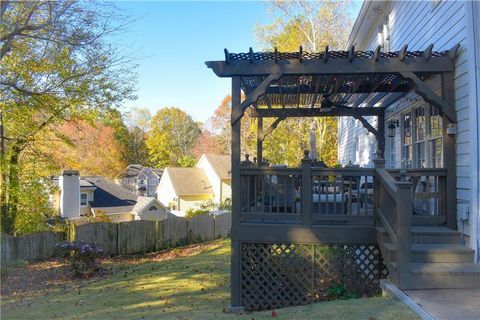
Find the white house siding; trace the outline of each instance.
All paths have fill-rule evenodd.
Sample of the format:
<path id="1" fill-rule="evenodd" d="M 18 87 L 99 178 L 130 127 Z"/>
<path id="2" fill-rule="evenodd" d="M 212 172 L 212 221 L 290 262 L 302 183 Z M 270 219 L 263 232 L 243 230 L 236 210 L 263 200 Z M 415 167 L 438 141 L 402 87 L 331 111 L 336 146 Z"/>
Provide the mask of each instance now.
<path id="1" fill-rule="evenodd" d="M 204 171 L 209 181 L 213 188 L 214 194 L 214 202 L 219 203 L 221 202 L 221 181 L 220 179 L 213 168 L 210 163 L 207 159 L 205 155 L 202 155 L 201 159 L 199 161 L 196 166 L 198 168 L 202 168 Z"/>
<path id="2" fill-rule="evenodd" d="M 372 167 L 374 156 L 376 149 L 376 142 L 375 137 L 366 130 L 361 123 L 361 122 L 351 117 L 339 117 L 339 130 L 338 141 L 339 139 L 338 152 L 339 158 L 338 160 L 341 165 L 346 165 L 350 163 L 359 165 L 363 167 Z M 375 127 L 377 122 L 376 117 L 365 117 Z"/>
<path id="3" fill-rule="evenodd" d="M 384 20 L 384 16 L 388 13 L 390 32 L 390 45 L 391 51 L 399 50 L 407 43 L 409 51 L 423 50 L 433 43 L 435 51 L 447 50 L 460 43 L 459 55 L 455 63 L 455 105 L 457 116 L 456 152 L 457 178 L 457 202 L 459 206 L 467 204 L 474 218 L 478 216 L 478 204 L 472 208 L 472 203 L 477 204 L 478 194 L 472 192 L 472 177 L 476 177 L 476 183 L 478 187 L 478 160 L 472 166 L 472 159 L 478 159 L 478 153 L 472 155 L 472 145 L 470 140 L 477 144 L 476 149 L 478 149 L 478 135 L 473 136 L 470 128 L 475 128 L 479 124 L 472 122 L 473 109 L 479 107 L 471 99 L 472 90 L 478 90 L 478 87 L 472 89 L 471 83 L 477 76 L 468 70 L 475 70 L 475 56 L 468 51 L 473 49 L 473 41 L 466 41 L 473 31 L 472 24 L 474 20 L 467 18 L 474 6 L 478 8 L 478 3 L 450 1 L 399 1 L 386 3 L 374 2 L 370 5 L 371 9 L 369 15 L 374 15 L 377 11 L 372 8 L 383 6 L 383 11 L 369 27 L 369 34 L 361 39 L 352 39 L 357 50 L 373 50 L 377 45 L 377 34 L 379 25 Z M 365 131 L 358 122 L 351 126 L 351 119 L 345 118 L 339 123 L 339 161 L 343 164 L 354 158 L 355 139 Z M 398 115 L 401 111 L 411 107 L 415 102 L 416 94 L 410 94 L 388 107 L 388 114 L 386 118 Z M 386 148 L 387 164 L 393 164 L 400 167 L 400 130 L 396 130 L 397 134 L 395 141 L 397 151 L 393 160 L 388 158 L 390 151 L 390 141 L 386 136 Z M 465 226 L 465 233 L 468 237 L 471 233 L 473 224 L 467 222 Z M 472 238 L 469 244 L 476 249 L 477 240 Z M 479 19 L 477 15 L 475 23 L 478 27 Z M 463 226 L 459 223 L 459 230 L 463 231 Z M 438 86 L 431 86 L 435 90 L 439 90 Z"/>
<path id="4" fill-rule="evenodd" d="M 177 207 L 178 205 L 178 198 L 175 192 L 173 185 L 169 176 L 168 169 L 166 169 L 163 174 L 161 178 L 160 182 L 157 188 L 157 198 L 164 206 L 168 208 L 172 202 L 176 199 L 177 199 Z M 178 208 L 175 209 L 178 210 Z"/>
<path id="5" fill-rule="evenodd" d="M 226 200 L 227 199 L 231 199 L 231 180 L 222 180 L 221 185 L 221 196 L 222 202 Z"/>

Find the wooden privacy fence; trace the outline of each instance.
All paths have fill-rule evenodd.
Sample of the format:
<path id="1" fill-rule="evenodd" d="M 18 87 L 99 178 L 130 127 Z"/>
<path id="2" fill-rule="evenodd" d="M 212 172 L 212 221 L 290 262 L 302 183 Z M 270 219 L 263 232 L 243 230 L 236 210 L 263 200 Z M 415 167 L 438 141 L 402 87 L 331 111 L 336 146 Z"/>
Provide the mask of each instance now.
<path id="1" fill-rule="evenodd" d="M 71 241 L 80 240 L 96 244 L 103 249 L 106 255 L 118 255 L 151 252 L 164 248 L 195 242 L 206 241 L 229 236 L 231 224 L 231 213 L 225 213 L 215 216 L 207 215 L 197 216 L 190 219 L 169 215 L 167 219 L 160 221 L 152 221 L 138 220 L 118 223 L 102 222 L 92 223 L 71 227 L 66 234 L 58 232 L 40 232 L 18 237 L 1 234 L 1 261 L 2 267 L 8 265 L 17 260 L 33 261 L 51 258 L 55 252 L 55 246 L 66 238 Z"/>
<path id="2" fill-rule="evenodd" d="M 96 243 L 99 247 L 103 249 L 106 255 L 129 254 L 150 252 L 171 246 L 175 246 L 192 242 L 198 242 L 212 240 L 216 238 L 226 237 L 230 233 L 231 219 L 231 213 L 224 213 L 216 216 L 208 215 L 202 215 L 187 219 L 171 215 L 167 219 L 160 221 L 151 221 L 139 220 L 117 223 L 111 223 L 107 222 L 86 224 L 74 227 L 69 233 L 70 240 L 81 240 L 92 243 Z"/>
<path id="3" fill-rule="evenodd" d="M 63 241 L 65 236 L 64 233 L 58 232 L 39 232 L 17 237 L 4 234 L 0 234 L 1 252 L 1 266 L 3 267 L 8 265 L 17 260 L 23 260 L 27 261 L 47 259 L 53 256 L 55 252 L 55 248 L 56 244 Z"/>

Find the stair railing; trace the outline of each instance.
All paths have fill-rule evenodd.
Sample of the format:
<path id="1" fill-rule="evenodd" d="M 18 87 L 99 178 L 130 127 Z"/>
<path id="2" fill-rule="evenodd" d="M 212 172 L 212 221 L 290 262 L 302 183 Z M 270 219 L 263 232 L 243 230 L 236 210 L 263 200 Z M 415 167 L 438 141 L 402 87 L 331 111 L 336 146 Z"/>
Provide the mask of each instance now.
<path id="1" fill-rule="evenodd" d="M 411 255 L 411 226 L 413 211 L 412 183 L 405 180 L 405 175 L 398 181 L 393 178 L 383 167 L 376 165 L 376 180 L 374 194 L 374 205 L 378 223 L 382 225 L 388 233 L 396 249 L 396 263 L 398 275 L 410 273 Z"/>

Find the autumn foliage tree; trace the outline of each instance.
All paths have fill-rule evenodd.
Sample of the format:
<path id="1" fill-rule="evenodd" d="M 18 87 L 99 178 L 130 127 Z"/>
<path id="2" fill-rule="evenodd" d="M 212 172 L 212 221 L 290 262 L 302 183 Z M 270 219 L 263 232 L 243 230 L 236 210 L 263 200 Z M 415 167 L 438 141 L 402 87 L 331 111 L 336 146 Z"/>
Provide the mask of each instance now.
<path id="1" fill-rule="evenodd" d="M 0 138 L 1 190 L 0 194 L 1 212 L 1 231 L 12 234 L 18 231 L 17 221 L 20 215 L 26 214 L 22 209 L 22 203 L 29 201 L 30 195 L 22 185 L 31 180 L 31 186 L 41 187 L 43 178 L 49 173 L 46 169 L 52 165 L 51 159 L 42 156 L 41 145 L 48 144 L 51 139 L 62 139 L 55 136 L 65 120 L 77 118 L 94 118 L 105 109 L 117 106 L 125 99 L 131 98 L 134 92 L 132 66 L 115 45 L 116 38 L 122 31 L 125 20 L 111 5 L 71 0 L 67 1 L 0 1 L 1 22 L 0 27 L 0 89 L 2 93 L 0 103 Z"/>
<path id="2" fill-rule="evenodd" d="M 348 39 L 348 34 L 351 29 L 352 19 L 346 12 L 350 1 L 315 1 L 295 0 L 289 1 L 275 0 L 270 2 L 274 21 L 270 24 L 257 26 L 256 31 L 257 39 L 264 50 L 271 50 L 276 46 L 279 51 L 294 52 L 298 51 L 301 45 L 304 51 L 314 52 L 322 51 L 328 45 L 331 50 L 344 50 Z M 338 144 L 337 127 L 338 117 L 321 117 L 312 119 L 284 119 L 264 142 L 264 156 L 269 157 L 272 162 L 291 164 L 299 161 L 303 155 L 302 148 L 308 148 L 308 131 L 313 121 L 317 121 L 317 153 L 322 160 L 329 165 L 334 165 L 337 161 L 337 150 Z"/>
<path id="3" fill-rule="evenodd" d="M 168 107 L 159 110 L 152 118 L 149 131 L 147 135 L 146 144 L 152 164 L 157 167 L 162 168 L 170 166 L 181 166 L 186 167 L 194 165 L 196 160 L 194 156 L 194 147 L 201 133 L 200 125 L 192 119 L 192 117 L 179 108 L 173 107 Z"/>
<path id="4" fill-rule="evenodd" d="M 105 176 L 111 178 L 115 178 L 127 165 L 122 158 L 123 151 L 122 146 L 117 140 L 115 136 L 115 129 L 99 122 L 95 122 L 91 124 L 84 120 L 73 120 L 65 122 L 58 130 L 64 139 L 49 146 L 50 154 L 55 163 L 61 168 L 74 168 L 80 171 L 81 175 L 94 175 Z"/>

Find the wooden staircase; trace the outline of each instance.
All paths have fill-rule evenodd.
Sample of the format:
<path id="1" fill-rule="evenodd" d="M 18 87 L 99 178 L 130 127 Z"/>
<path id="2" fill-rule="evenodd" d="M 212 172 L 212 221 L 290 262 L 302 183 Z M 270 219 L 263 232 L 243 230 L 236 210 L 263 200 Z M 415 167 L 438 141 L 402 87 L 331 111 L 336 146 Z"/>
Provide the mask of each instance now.
<path id="1" fill-rule="evenodd" d="M 383 227 L 377 227 L 377 240 L 389 273 L 389 279 L 401 289 L 430 289 L 463 288 L 480 288 L 480 265 L 474 263 L 474 251 L 461 243 L 461 236 L 460 232 L 441 226 L 411 226 L 411 250 L 410 254 L 411 260 L 409 272 L 399 273 L 397 267 L 397 250 L 388 233 Z"/>
<path id="2" fill-rule="evenodd" d="M 480 288 L 480 265 L 474 263 L 474 251 L 461 243 L 461 232 L 444 227 L 440 219 L 430 219 L 445 217 L 448 206 L 444 201 L 445 196 L 444 181 L 435 188 L 425 188 L 433 193 L 438 192 L 437 212 L 433 215 L 414 215 L 414 190 L 419 181 L 434 181 L 429 177 L 424 177 L 425 172 L 419 172 L 417 176 L 412 175 L 407 178 L 405 172 L 395 178 L 383 168 L 377 168 L 374 193 L 374 206 L 377 224 L 377 240 L 385 263 L 389 272 L 389 279 L 401 289 L 429 289 Z M 426 197 L 427 203 L 431 203 L 428 192 L 416 194 L 421 197 Z"/>

